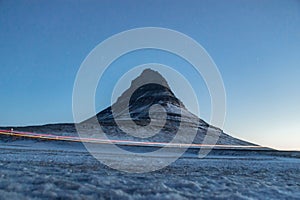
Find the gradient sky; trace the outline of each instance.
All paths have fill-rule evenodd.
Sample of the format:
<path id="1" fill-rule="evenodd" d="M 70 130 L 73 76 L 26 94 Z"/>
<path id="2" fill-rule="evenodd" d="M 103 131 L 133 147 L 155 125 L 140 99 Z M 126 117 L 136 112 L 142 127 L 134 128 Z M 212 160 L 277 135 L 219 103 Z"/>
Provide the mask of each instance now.
<path id="1" fill-rule="evenodd" d="M 226 132 L 236 137 L 260 144 L 281 149 L 300 149 L 300 1 L 295 0 L 221 1 L 102 1 L 78 1 L 74 0 L 60 1 L 18 1 L 0 0 L 0 67 L 1 71 L 0 88 L 1 93 L 0 116 L 0 126 L 27 125 L 61 122 L 72 122 L 72 90 L 77 71 L 86 56 L 99 43 L 112 35 L 129 29 L 148 26 L 170 28 L 181 32 L 193 38 L 205 48 L 218 67 L 223 79 L 227 96 L 227 115 L 224 128 Z M 195 77 L 187 63 L 178 58 L 163 52 L 149 50 L 135 53 L 120 58 L 108 71 L 100 84 L 96 99 L 99 105 L 94 105 L 100 110 L 109 105 L 112 83 L 133 66 L 149 62 L 156 62 L 172 66 L 179 71 L 199 89 L 198 97 L 202 103 L 201 108 L 201 117 L 208 121 L 209 117 L 209 102 L 206 91 L 201 92 L 203 88 L 201 77 Z"/>

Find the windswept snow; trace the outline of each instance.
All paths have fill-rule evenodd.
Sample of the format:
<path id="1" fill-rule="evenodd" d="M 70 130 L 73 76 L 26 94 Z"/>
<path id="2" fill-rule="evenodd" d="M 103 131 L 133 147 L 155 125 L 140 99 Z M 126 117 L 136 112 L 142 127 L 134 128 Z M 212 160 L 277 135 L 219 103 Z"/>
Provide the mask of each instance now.
<path id="1" fill-rule="evenodd" d="M 41 199 L 57 198 L 70 199 L 140 199 L 192 199 L 196 198 L 245 199 L 300 199 L 300 159 L 280 157 L 275 155 L 246 155 L 209 156 L 204 159 L 188 156 L 181 158 L 169 166 L 161 170 L 143 174 L 130 174 L 114 170 L 102 164 L 85 151 L 77 147 L 72 149 L 72 143 L 55 145 L 48 142 L 44 147 L 51 146 L 56 148 L 48 149 L 41 146 L 35 149 L 36 145 L 42 144 L 32 143 L 30 148 L 30 142 L 23 145 L 6 143 L 6 146 L 1 143 L 0 170 L 0 199 L 30 199 L 34 198 Z"/>

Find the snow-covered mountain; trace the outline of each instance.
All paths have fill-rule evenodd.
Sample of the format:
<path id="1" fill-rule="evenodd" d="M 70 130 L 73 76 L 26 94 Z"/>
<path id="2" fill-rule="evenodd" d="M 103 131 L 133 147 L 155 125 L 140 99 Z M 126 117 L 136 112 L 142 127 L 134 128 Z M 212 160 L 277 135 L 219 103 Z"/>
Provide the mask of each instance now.
<path id="1" fill-rule="evenodd" d="M 215 141 L 215 136 L 218 144 L 252 145 L 253 144 L 237 139 L 226 134 L 220 129 L 210 125 L 190 112 L 179 99 L 175 96 L 167 82 L 162 75 L 157 72 L 150 69 L 146 69 L 135 79 L 131 82 L 131 86 L 121 95 L 113 105 L 100 112 L 96 116 L 101 125 L 103 131 L 112 139 L 122 139 L 142 141 L 165 142 L 170 142 L 174 137 L 179 129 L 187 136 L 190 134 L 196 134 L 193 143 L 199 144 L 203 143 L 204 136 L 208 135 L 208 141 Z M 83 122 L 88 129 L 93 130 L 93 120 L 90 119 Z M 150 133 L 155 131 L 161 126 L 163 127 L 158 133 L 151 137 L 145 137 Z M 189 137 L 181 137 L 179 142 L 186 143 Z M 138 126 L 138 135 L 133 136 L 126 133 L 135 132 Z M 126 131 L 118 126 L 121 121 L 125 126 Z M 166 119 L 163 125 L 161 123 L 166 114 Z M 135 124 L 132 125 L 132 119 Z M 112 112 L 114 109 L 114 115 Z"/>
<path id="2" fill-rule="evenodd" d="M 121 95 L 113 105 L 100 112 L 95 116 L 80 123 L 77 127 L 90 136 L 96 135 L 104 131 L 108 138 L 139 141 L 164 142 L 170 142 L 180 132 L 182 137 L 177 138 L 177 142 L 183 143 L 208 144 L 217 142 L 217 144 L 246 145 L 254 145 L 250 143 L 233 137 L 224 133 L 221 129 L 209 125 L 208 123 L 191 113 L 178 98 L 174 95 L 167 82 L 159 73 L 150 69 L 146 69 L 135 79 L 131 82 L 131 86 Z M 15 130 L 42 133 L 49 133 L 59 135 L 66 135 L 77 136 L 77 131 L 74 124 L 70 123 L 63 124 L 52 124 L 40 126 L 14 127 Z"/>

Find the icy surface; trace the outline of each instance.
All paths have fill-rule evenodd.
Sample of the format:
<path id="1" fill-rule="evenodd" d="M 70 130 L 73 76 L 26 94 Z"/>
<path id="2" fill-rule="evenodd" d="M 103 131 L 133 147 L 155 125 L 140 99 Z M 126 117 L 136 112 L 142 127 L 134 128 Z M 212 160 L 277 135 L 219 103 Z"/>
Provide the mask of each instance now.
<path id="1" fill-rule="evenodd" d="M 130 174 L 110 169 L 95 159 L 81 147 L 69 143 L 56 145 L 39 143 L 35 143 L 29 148 L 31 142 L 26 142 L 23 146 L 19 143 L 1 143 L 0 168 L 0 199 L 47 199 L 51 198 L 74 199 L 186 199 L 202 198 L 259 199 L 300 199 L 300 159 L 258 155 L 254 156 L 245 155 L 241 156 L 210 156 L 204 159 L 200 159 L 195 156 L 188 156 L 181 158 L 170 166 L 158 171 L 142 174 Z"/>

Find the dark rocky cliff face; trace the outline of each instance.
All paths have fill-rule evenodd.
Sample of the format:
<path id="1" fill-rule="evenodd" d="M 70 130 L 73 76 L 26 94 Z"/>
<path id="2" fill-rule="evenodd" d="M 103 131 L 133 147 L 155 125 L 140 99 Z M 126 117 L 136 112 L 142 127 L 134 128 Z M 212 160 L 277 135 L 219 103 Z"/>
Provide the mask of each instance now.
<path id="1" fill-rule="evenodd" d="M 142 125 L 148 122 L 149 124 L 149 108 L 154 105 L 158 104 L 162 106 L 167 110 L 169 104 L 179 108 L 185 108 L 182 102 L 174 95 L 165 79 L 157 72 L 149 69 L 145 69 L 139 77 L 132 81 L 131 87 L 124 92 L 117 100 L 117 102 L 113 105 L 117 113 L 120 113 L 127 108 L 129 108 L 130 115 L 136 122 Z M 108 121 L 113 118 L 110 111 L 111 107 L 110 107 L 96 115 L 100 121 Z"/>

